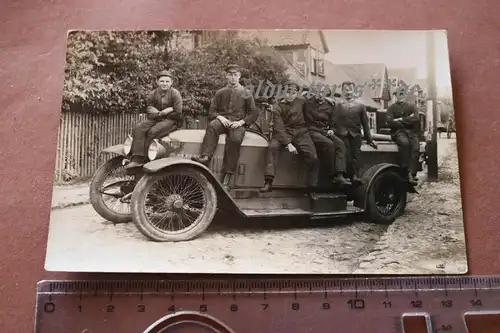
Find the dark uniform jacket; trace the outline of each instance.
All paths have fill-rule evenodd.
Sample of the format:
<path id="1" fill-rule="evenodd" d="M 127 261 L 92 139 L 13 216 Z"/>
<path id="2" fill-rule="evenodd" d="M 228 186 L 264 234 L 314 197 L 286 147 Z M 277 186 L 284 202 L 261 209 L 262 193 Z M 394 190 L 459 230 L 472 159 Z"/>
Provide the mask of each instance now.
<path id="1" fill-rule="evenodd" d="M 171 87 L 166 91 L 164 91 L 159 88 L 155 89 L 148 95 L 147 102 L 147 107 L 153 107 L 160 111 L 161 111 L 168 107 L 172 107 L 174 110 L 165 116 L 159 116 L 153 118 L 160 121 L 162 120 L 169 119 L 174 120 L 178 125 L 178 126 L 182 125 L 183 120 L 182 113 L 182 97 L 180 93 L 177 89 Z"/>
<path id="2" fill-rule="evenodd" d="M 333 119 L 334 111 L 335 104 L 329 100 L 325 99 L 321 102 L 315 97 L 313 97 L 306 102 L 304 114 L 307 126 L 310 131 L 316 131 L 326 135 L 328 130 L 333 129 L 334 125 Z"/>
<path id="3" fill-rule="evenodd" d="M 273 111 L 274 129 L 273 134 L 280 143 L 287 146 L 292 140 L 292 138 L 300 134 L 307 132 L 307 126 L 304 115 L 305 101 L 304 97 L 298 96 L 291 102 L 284 99 L 274 105 Z"/>
<path id="4" fill-rule="evenodd" d="M 415 131 L 418 131 L 420 122 L 419 111 L 416 105 L 412 104 L 408 102 L 396 102 L 388 107 L 386 114 L 387 125 L 391 130 L 391 134 L 396 134 L 399 130 L 404 129 Z M 398 118 L 402 118 L 402 122 L 396 122 L 393 120 Z"/>
<path id="5" fill-rule="evenodd" d="M 334 124 L 334 128 L 336 135 L 345 136 L 350 133 L 354 137 L 361 136 L 361 130 L 363 129 L 365 139 L 368 141 L 372 140 L 366 108 L 363 104 L 356 101 L 349 101 L 342 99 L 336 99 L 335 101 L 336 105 L 334 111 L 334 115 L 333 120 Z"/>
<path id="6" fill-rule="evenodd" d="M 229 86 L 229 85 L 218 90 L 211 102 L 208 115 L 209 120 L 214 120 L 218 116 L 222 116 L 231 121 L 238 121 L 243 119 L 248 127 L 255 122 L 259 115 L 259 110 L 256 106 L 253 96 L 249 94 L 248 90 L 241 85 L 233 87 Z"/>

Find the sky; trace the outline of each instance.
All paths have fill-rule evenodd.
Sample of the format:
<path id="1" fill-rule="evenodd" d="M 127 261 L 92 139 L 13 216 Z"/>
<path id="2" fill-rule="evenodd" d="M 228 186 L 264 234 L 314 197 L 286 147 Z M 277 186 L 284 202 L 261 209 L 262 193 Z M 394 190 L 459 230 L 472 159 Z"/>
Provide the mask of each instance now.
<path id="1" fill-rule="evenodd" d="M 378 62 L 385 63 L 388 68 L 398 68 L 413 67 L 417 69 L 417 78 L 427 78 L 427 44 L 425 31 L 405 31 L 343 30 L 323 30 L 330 52 L 326 54 L 325 58 L 335 64 L 371 63 Z M 440 93 L 451 91 L 451 82 L 449 58 L 446 31 L 437 31 L 435 35 L 436 90 Z"/>

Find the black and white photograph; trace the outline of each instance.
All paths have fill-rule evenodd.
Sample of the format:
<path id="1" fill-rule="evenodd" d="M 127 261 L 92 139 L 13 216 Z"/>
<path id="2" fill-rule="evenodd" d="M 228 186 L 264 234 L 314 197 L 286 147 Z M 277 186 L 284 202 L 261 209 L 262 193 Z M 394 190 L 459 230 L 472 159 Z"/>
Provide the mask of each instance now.
<path id="1" fill-rule="evenodd" d="M 457 136 L 446 31 L 276 29 L 272 30 L 225 30 L 72 31 L 68 32 L 58 136 L 55 148 L 52 202 L 45 267 L 49 271 L 102 272 L 282 274 L 464 274 L 468 271 L 460 182 Z"/>

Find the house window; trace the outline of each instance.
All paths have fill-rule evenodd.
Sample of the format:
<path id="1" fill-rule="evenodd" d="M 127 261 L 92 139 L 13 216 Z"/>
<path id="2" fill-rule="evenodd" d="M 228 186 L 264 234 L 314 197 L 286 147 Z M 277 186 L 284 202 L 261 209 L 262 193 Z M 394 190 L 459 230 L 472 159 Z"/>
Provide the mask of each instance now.
<path id="1" fill-rule="evenodd" d="M 314 59 L 314 67 L 313 72 L 317 74 L 317 75 L 324 76 L 324 60 L 322 59 Z"/>
<path id="2" fill-rule="evenodd" d="M 305 61 L 298 61 L 295 63 L 295 67 L 301 74 L 306 75 L 306 65 Z"/>
<path id="3" fill-rule="evenodd" d="M 311 73 L 315 75 L 324 76 L 324 54 L 320 51 L 316 49 L 312 48 L 311 49 Z"/>
<path id="4" fill-rule="evenodd" d="M 299 50 L 300 51 L 295 50 L 291 50 L 289 51 L 281 51 L 281 53 L 288 63 L 295 69 L 303 75 L 305 76 L 306 74 L 306 62 L 305 55 Z"/>
<path id="5" fill-rule="evenodd" d="M 368 112 L 368 116 L 370 132 L 373 134 L 377 134 L 377 113 L 375 112 Z"/>

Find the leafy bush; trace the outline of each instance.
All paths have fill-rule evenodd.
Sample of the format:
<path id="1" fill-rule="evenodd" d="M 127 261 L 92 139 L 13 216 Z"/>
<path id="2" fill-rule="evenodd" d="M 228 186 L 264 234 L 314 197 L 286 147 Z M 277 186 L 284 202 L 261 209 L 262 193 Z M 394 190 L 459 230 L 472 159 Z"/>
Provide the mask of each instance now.
<path id="1" fill-rule="evenodd" d="M 286 67 L 276 51 L 259 40 L 246 40 L 235 38 L 216 39 L 211 43 L 191 50 L 179 49 L 172 50 L 167 47 L 169 42 L 178 31 L 91 31 L 71 32 L 68 38 L 66 74 L 63 91 L 63 111 L 119 112 L 144 112 L 145 98 L 150 91 L 155 88 L 155 75 L 159 70 L 170 69 L 175 73 L 174 86 L 182 93 L 185 111 L 193 115 L 202 114 L 206 111 L 216 90 L 225 85 L 224 68 L 228 63 L 236 63 L 244 68 L 242 84 L 253 84 L 257 86 L 260 80 L 278 83 L 286 79 Z"/>

